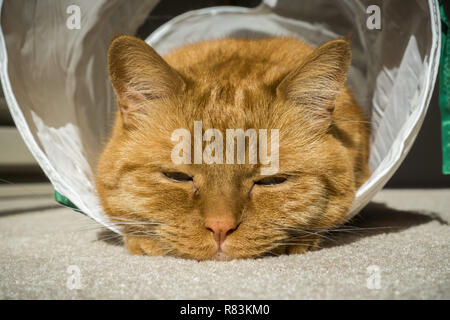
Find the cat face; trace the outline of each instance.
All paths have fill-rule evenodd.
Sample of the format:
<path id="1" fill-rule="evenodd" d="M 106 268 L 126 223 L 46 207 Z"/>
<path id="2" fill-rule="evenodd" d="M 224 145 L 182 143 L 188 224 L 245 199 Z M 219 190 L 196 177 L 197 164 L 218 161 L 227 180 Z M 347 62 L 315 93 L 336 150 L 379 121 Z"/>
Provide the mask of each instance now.
<path id="1" fill-rule="evenodd" d="M 348 93 L 343 87 L 350 58 L 349 44 L 344 40 L 332 41 L 313 51 L 304 47 L 303 57 L 292 65 L 267 61 L 266 56 L 258 60 L 251 57 L 252 51 L 260 52 L 258 45 L 265 47 L 268 54 L 286 42 L 299 41 L 285 38 L 276 38 L 264 43 L 248 42 L 248 55 L 237 56 L 233 49 L 239 41 L 230 39 L 190 46 L 184 51 L 180 49 L 164 60 L 149 46 L 139 39 L 123 36 L 113 40 L 108 55 L 110 78 L 117 97 L 119 109 L 113 134 L 99 160 L 97 176 L 97 188 L 104 210 L 123 231 L 128 249 L 133 253 L 153 255 L 169 255 L 200 260 L 246 258 L 289 252 L 303 252 L 318 245 L 321 232 L 343 221 L 362 176 L 359 172 L 366 170 L 367 160 L 360 143 L 367 143 L 367 133 L 356 124 L 362 115 Z M 276 130 L 279 134 L 277 149 L 271 148 L 274 143 L 269 136 L 267 149 L 276 155 L 278 162 L 274 174 L 260 174 L 268 164 L 250 163 L 250 138 L 245 140 L 245 163 L 237 163 L 238 149 L 231 163 L 209 163 L 195 161 L 196 146 L 189 145 L 190 160 L 180 164 L 173 161 L 173 151 L 178 141 L 173 140 L 173 133 L 181 128 L 195 137 L 194 123 L 201 121 L 203 135 L 209 128 L 225 134 L 230 129 Z M 335 108 L 350 105 L 344 112 L 356 122 L 346 121 L 339 127 Z M 200 145 L 201 155 L 212 141 L 203 140 Z M 224 150 L 229 145 L 225 139 Z"/>

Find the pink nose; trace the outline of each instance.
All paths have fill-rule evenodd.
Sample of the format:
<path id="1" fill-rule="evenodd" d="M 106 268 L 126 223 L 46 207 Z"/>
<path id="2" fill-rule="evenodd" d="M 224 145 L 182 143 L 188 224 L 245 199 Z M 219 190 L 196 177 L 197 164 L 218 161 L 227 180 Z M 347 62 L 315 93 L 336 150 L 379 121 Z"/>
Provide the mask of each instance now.
<path id="1" fill-rule="evenodd" d="M 210 218 L 205 220 L 205 227 L 213 233 L 214 239 L 218 245 L 220 247 L 225 240 L 227 236 L 233 232 L 238 227 L 237 223 L 235 219 L 230 217 L 221 217 L 219 218 Z"/>

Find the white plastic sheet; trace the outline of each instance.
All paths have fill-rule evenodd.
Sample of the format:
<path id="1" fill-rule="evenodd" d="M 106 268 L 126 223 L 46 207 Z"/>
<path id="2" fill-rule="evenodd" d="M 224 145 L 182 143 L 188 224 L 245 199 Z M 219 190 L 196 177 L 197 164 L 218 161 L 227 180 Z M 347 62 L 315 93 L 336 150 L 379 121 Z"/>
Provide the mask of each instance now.
<path id="1" fill-rule="evenodd" d="M 95 192 L 94 173 L 98 156 L 111 128 L 113 113 L 116 109 L 113 93 L 107 77 L 106 60 L 107 47 L 113 37 L 119 34 L 134 34 L 159 1 L 81 0 L 48 1 L 16 0 L 2 2 L 0 45 L 0 73 L 5 95 L 14 120 L 26 143 L 58 192 L 67 197 L 84 212 L 99 222 L 116 231 L 103 212 Z M 189 12 L 169 21 L 150 35 L 147 41 L 161 54 L 186 43 L 228 36 L 239 37 L 263 37 L 275 35 L 288 35 L 298 37 L 313 45 L 350 34 L 352 38 L 353 59 L 348 82 L 372 123 L 370 165 L 373 176 L 358 190 L 349 218 L 356 214 L 382 188 L 398 167 L 408 152 L 419 130 L 431 97 L 437 73 L 440 45 L 440 24 L 437 0 L 385 1 L 279 0 L 265 0 L 258 8 L 216 7 Z M 366 27 L 367 9 L 372 4 L 379 4 L 382 19 L 381 30 L 371 30 Z M 70 30 L 66 27 L 68 5 L 79 5 L 82 14 L 81 29 Z"/>

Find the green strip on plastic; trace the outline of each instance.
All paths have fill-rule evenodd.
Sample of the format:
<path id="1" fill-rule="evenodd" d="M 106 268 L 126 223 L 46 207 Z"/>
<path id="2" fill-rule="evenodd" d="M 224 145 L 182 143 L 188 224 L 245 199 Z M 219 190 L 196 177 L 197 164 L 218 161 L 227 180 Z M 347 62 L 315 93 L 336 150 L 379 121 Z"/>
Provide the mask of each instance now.
<path id="1" fill-rule="evenodd" d="M 444 174 L 450 174 L 450 51 L 449 28 L 449 21 L 446 15 L 449 11 L 449 3 L 445 0 L 440 0 L 440 12 L 442 24 L 442 32 L 441 55 L 439 87 L 439 102 L 441 117 L 442 143 L 442 153 L 443 161 L 442 170 Z M 443 7 L 445 2 L 445 8 Z"/>
<path id="2" fill-rule="evenodd" d="M 86 214 L 83 212 L 74 204 L 67 198 L 55 190 L 54 191 L 54 197 L 57 202 L 66 207 L 68 207 L 79 213 Z"/>

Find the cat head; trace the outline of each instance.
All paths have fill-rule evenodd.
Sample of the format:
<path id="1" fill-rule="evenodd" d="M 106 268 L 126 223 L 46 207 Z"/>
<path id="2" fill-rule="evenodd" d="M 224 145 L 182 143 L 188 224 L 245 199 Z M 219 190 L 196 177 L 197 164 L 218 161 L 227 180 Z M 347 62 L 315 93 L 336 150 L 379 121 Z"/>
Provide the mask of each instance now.
<path id="1" fill-rule="evenodd" d="M 343 39 L 331 41 L 314 50 L 304 47 L 300 53 L 285 63 L 271 63 L 265 55 L 257 53 L 279 45 L 254 42 L 230 39 L 202 43 L 177 50 L 163 58 L 142 40 L 128 36 L 120 36 L 111 43 L 108 53 L 108 63 L 110 78 L 118 103 L 117 119 L 112 137 L 100 157 L 97 174 L 97 188 L 104 210 L 123 231 L 127 245 L 132 252 L 159 255 L 165 254 L 201 260 L 216 258 L 228 259 L 254 257 L 277 252 L 289 245 L 308 246 L 310 236 L 342 221 L 353 199 L 355 186 L 352 164 L 345 146 L 337 139 L 333 123 L 335 106 L 349 97 L 342 93 L 351 57 L 349 42 Z M 227 142 L 226 133 L 230 129 L 255 130 L 258 136 L 260 128 L 267 130 L 267 151 L 278 164 L 271 174 L 262 174 L 271 164 L 250 161 L 250 137 L 244 138 L 244 164 L 238 161 L 239 150 L 233 146 L 232 162 L 226 162 L 227 148 L 234 137 Z M 189 134 L 182 137 L 192 143 L 181 151 L 183 162 L 174 162 L 173 155 L 182 138 L 173 134 L 180 131 Z M 201 123 L 200 143 L 195 145 L 195 124 Z M 224 138 L 222 150 L 207 147 L 220 138 Z M 289 46 L 301 44 L 295 40 L 279 38 L 272 41 L 291 41 Z M 207 137 L 207 129 L 213 129 L 222 134 Z M 205 154 L 213 156 L 216 161 L 205 163 Z M 286 54 L 273 49 L 273 55 Z M 246 44 L 253 47 L 244 54 Z"/>

